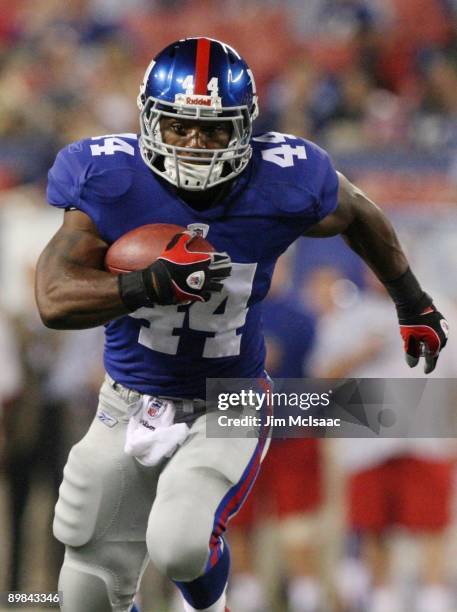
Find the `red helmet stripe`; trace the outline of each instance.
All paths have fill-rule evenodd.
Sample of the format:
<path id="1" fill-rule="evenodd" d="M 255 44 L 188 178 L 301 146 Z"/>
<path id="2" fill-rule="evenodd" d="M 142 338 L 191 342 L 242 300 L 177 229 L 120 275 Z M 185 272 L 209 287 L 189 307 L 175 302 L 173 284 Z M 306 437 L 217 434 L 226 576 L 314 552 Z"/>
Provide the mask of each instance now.
<path id="1" fill-rule="evenodd" d="M 205 38 L 200 38 L 197 43 L 195 83 L 194 95 L 207 95 L 207 89 L 209 69 L 210 49 L 211 41 Z"/>

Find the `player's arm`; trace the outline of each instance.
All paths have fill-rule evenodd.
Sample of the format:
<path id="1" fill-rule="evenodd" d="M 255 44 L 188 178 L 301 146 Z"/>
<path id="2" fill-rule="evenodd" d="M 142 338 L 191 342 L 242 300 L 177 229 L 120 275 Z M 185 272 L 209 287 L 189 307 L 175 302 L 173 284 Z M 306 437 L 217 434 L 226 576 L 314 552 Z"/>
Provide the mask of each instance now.
<path id="1" fill-rule="evenodd" d="M 315 237 L 327 237 L 341 234 L 350 247 L 366 262 L 382 282 L 389 281 L 402 275 L 408 268 L 408 262 L 391 223 L 377 205 L 373 202 L 358 188 L 339 172 L 338 205 L 336 210 L 310 229 L 305 235 Z"/>
<path id="2" fill-rule="evenodd" d="M 184 232 L 176 235 L 152 264 L 144 269 L 114 276 L 104 270 L 104 260 L 109 245 L 100 237 L 92 220 L 84 212 L 74 210 L 65 212 L 63 225 L 48 244 L 38 261 L 36 279 L 36 296 L 39 312 L 46 326 L 59 329 L 78 329 L 98 326 L 140 308 L 208 300 L 213 292 L 221 292 L 223 280 L 231 273 L 230 259 L 226 253 L 193 253 L 187 248 L 194 238 L 190 233 Z"/>
<path id="3" fill-rule="evenodd" d="M 423 352 L 426 359 L 425 373 L 429 373 L 434 369 L 440 351 L 447 342 L 447 324 L 444 318 L 436 309 L 431 298 L 423 290 L 410 268 L 393 227 L 382 211 L 358 188 L 338 172 L 339 185 L 338 194 L 338 204 L 336 210 L 310 229 L 305 235 L 315 237 L 326 237 L 341 234 L 347 243 L 367 264 L 385 286 L 395 304 L 399 319 L 401 333 L 404 341 L 407 362 L 411 367 L 417 364 L 419 357 Z"/>
<path id="4" fill-rule="evenodd" d="M 59 329 L 80 329 L 98 326 L 127 313 L 128 309 L 120 297 L 117 278 L 104 270 L 104 260 L 108 245 L 99 235 L 95 226 L 89 216 L 78 210 L 65 211 L 63 224 L 45 248 L 38 261 L 36 273 L 36 283 L 35 287 L 37 304 L 42 320 L 46 326 Z"/>

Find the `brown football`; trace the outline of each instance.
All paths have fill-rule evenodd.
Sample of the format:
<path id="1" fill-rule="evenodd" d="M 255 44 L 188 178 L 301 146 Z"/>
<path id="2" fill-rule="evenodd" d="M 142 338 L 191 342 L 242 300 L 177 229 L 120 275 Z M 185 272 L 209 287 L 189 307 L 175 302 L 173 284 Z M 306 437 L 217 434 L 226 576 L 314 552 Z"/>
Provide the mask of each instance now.
<path id="1" fill-rule="evenodd" d="M 105 266 L 111 273 L 116 274 L 142 269 L 154 262 L 164 249 L 173 236 L 178 233 L 187 230 L 183 226 L 171 224 L 148 224 L 139 227 L 123 235 L 110 246 L 105 257 Z M 214 252 L 213 246 L 202 237 L 197 236 L 189 246 L 189 251 Z"/>

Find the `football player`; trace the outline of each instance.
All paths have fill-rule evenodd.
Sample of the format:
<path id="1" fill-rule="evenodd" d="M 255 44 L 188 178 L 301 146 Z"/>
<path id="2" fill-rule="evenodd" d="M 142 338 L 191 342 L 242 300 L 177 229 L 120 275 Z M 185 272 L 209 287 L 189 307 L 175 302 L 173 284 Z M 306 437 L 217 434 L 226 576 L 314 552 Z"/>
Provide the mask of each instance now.
<path id="1" fill-rule="evenodd" d="M 266 447 L 265 439 L 208 438 L 204 431 L 209 414 L 203 413 L 206 378 L 264 378 L 264 345 L 261 329 L 260 305 L 268 290 L 276 259 L 301 235 L 326 236 L 341 234 L 386 286 L 396 306 L 409 365 L 415 365 L 423 351 L 427 373 L 433 369 L 446 339 L 446 322 L 415 278 L 389 221 L 365 195 L 334 169 L 327 153 L 314 144 L 292 135 L 272 132 L 252 137 L 252 124 L 259 111 L 252 70 L 234 49 L 219 41 L 199 36 L 174 42 L 157 55 L 147 68 L 139 93 L 141 135 L 123 134 L 96 137 L 71 144 L 59 153 L 49 175 L 48 202 L 65 211 L 63 223 L 42 254 L 38 264 L 36 288 L 38 306 L 45 325 L 66 330 L 106 325 L 105 364 L 107 375 L 101 390 L 98 412 L 86 436 L 70 451 L 55 513 L 54 534 L 67 548 L 59 583 L 65 612 L 119 612 L 129 610 L 142 572 L 149 559 L 180 588 L 185 610 L 223 611 L 230 555 L 223 537 L 229 519 L 242 504 L 256 476 Z M 106 250 L 117 238 L 136 227 L 153 223 L 177 223 L 190 231 L 177 235 L 154 263 L 143 270 L 113 276 L 103 269 Z M 127 432 L 139 406 L 145 401 L 152 415 L 172 408 L 176 425 L 185 420 L 191 429 L 186 439 L 177 442 L 173 452 L 149 466 L 124 452 Z M 205 235 L 218 251 L 195 260 L 188 248 L 195 228 Z M 164 433 L 175 435 L 172 426 Z"/>

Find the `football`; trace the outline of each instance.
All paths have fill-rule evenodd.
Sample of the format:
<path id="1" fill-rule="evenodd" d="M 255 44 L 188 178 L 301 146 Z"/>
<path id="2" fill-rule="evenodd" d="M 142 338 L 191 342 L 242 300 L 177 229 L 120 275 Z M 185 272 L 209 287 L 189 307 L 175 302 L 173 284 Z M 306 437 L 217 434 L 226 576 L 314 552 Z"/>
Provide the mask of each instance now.
<path id="1" fill-rule="evenodd" d="M 123 235 L 112 244 L 105 255 L 105 267 L 109 272 L 116 274 L 143 269 L 155 261 L 175 234 L 186 230 L 186 228 L 178 225 L 170 224 L 148 224 L 139 227 Z M 200 252 L 214 252 L 212 245 L 201 236 L 196 236 L 189 246 L 189 251 Z"/>

